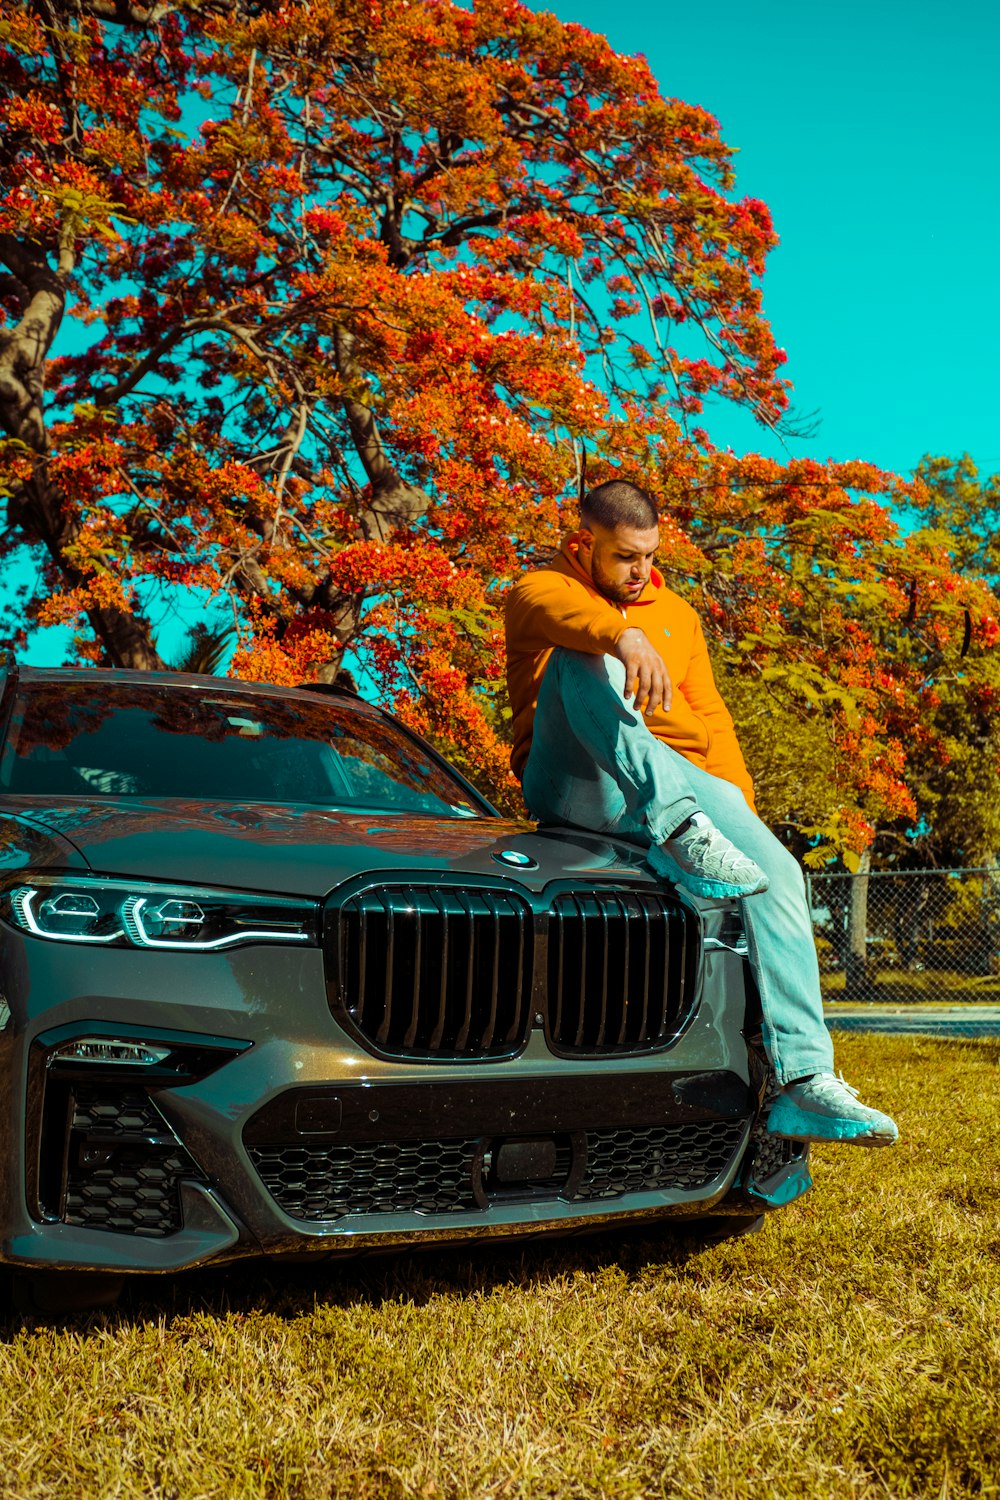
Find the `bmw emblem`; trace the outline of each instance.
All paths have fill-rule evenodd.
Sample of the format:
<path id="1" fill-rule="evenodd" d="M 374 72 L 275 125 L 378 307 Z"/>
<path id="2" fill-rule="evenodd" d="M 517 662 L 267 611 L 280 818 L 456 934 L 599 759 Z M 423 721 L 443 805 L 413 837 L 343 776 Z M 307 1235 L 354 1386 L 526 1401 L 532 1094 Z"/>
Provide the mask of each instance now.
<path id="1" fill-rule="evenodd" d="M 506 849 L 492 853 L 492 858 L 496 861 L 514 867 L 524 869 L 538 869 L 538 862 L 529 855 L 512 849 Z"/>

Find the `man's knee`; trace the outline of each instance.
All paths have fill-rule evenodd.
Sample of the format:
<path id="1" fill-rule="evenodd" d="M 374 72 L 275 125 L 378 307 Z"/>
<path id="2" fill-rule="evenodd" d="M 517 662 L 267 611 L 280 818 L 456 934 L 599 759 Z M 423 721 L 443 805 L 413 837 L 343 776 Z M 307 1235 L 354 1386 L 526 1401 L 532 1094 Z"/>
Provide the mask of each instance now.
<path id="1" fill-rule="evenodd" d="M 555 665 L 558 676 L 565 682 L 573 682 L 585 688 L 611 688 L 619 701 L 624 697 L 625 685 L 625 665 L 614 656 L 579 652 L 560 647 L 553 651 L 550 666 Z"/>
<path id="2" fill-rule="evenodd" d="M 759 860 L 768 875 L 773 889 L 781 889 L 795 897 L 804 896 L 804 876 L 800 863 L 780 841 L 772 835 L 767 850 L 766 861 Z"/>

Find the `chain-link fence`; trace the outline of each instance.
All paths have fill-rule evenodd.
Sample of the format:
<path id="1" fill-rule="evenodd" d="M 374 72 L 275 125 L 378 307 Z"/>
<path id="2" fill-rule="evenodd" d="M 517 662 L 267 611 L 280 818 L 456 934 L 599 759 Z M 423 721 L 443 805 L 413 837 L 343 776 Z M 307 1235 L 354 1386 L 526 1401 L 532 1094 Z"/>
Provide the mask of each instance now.
<path id="1" fill-rule="evenodd" d="M 806 874 L 825 999 L 867 1002 L 986 1000 L 1000 1003 L 1000 867 L 946 870 L 880 871 L 855 874 Z"/>

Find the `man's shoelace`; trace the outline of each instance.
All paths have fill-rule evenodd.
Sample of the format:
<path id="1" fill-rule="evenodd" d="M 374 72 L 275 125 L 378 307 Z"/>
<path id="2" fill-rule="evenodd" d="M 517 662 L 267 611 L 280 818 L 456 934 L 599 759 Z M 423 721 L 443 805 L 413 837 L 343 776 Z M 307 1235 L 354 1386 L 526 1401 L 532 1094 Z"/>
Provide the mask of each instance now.
<path id="1" fill-rule="evenodd" d="M 848 1083 L 841 1073 L 836 1075 L 831 1074 L 817 1075 L 802 1084 L 803 1089 L 812 1092 L 818 1096 L 831 1096 L 835 1098 L 841 1091 L 847 1092 L 854 1098 L 859 1098 L 859 1090 Z"/>
<path id="2" fill-rule="evenodd" d="M 726 840 L 726 847 L 719 848 L 723 837 L 717 833 L 714 837 L 710 834 L 699 834 L 696 838 L 678 841 L 685 858 L 693 864 L 707 864 L 705 856 L 709 856 L 720 872 L 732 871 L 737 873 L 752 867 L 752 862 L 734 845 Z"/>

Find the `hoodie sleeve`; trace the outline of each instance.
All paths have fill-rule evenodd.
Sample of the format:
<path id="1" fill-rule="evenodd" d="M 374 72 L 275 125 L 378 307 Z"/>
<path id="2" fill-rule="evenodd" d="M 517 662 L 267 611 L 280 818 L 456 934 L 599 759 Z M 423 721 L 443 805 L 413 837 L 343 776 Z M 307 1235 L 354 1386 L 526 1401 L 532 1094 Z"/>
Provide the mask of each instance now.
<path id="1" fill-rule="evenodd" d="M 690 662 L 683 682 L 678 685 L 690 707 L 710 728 L 711 738 L 706 757 L 706 771 L 734 784 L 742 790 L 751 809 L 756 810 L 752 780 L 746 766 L 731 716 L 716 686 L 701 622 L 695 616 Z"/>
<path id="2" fill-rule="evenodd" d="M 619 638 L 628 627 L 626 620 L 613 606 L 592 596 L 588 590 L 571 578 L 552 570 L 542 569 L 524 576 L 509 593 L 506 604 L 506 631 L 509 652 L 534 654 L 557 647 L 598 655 L 614 653 Z"/>

